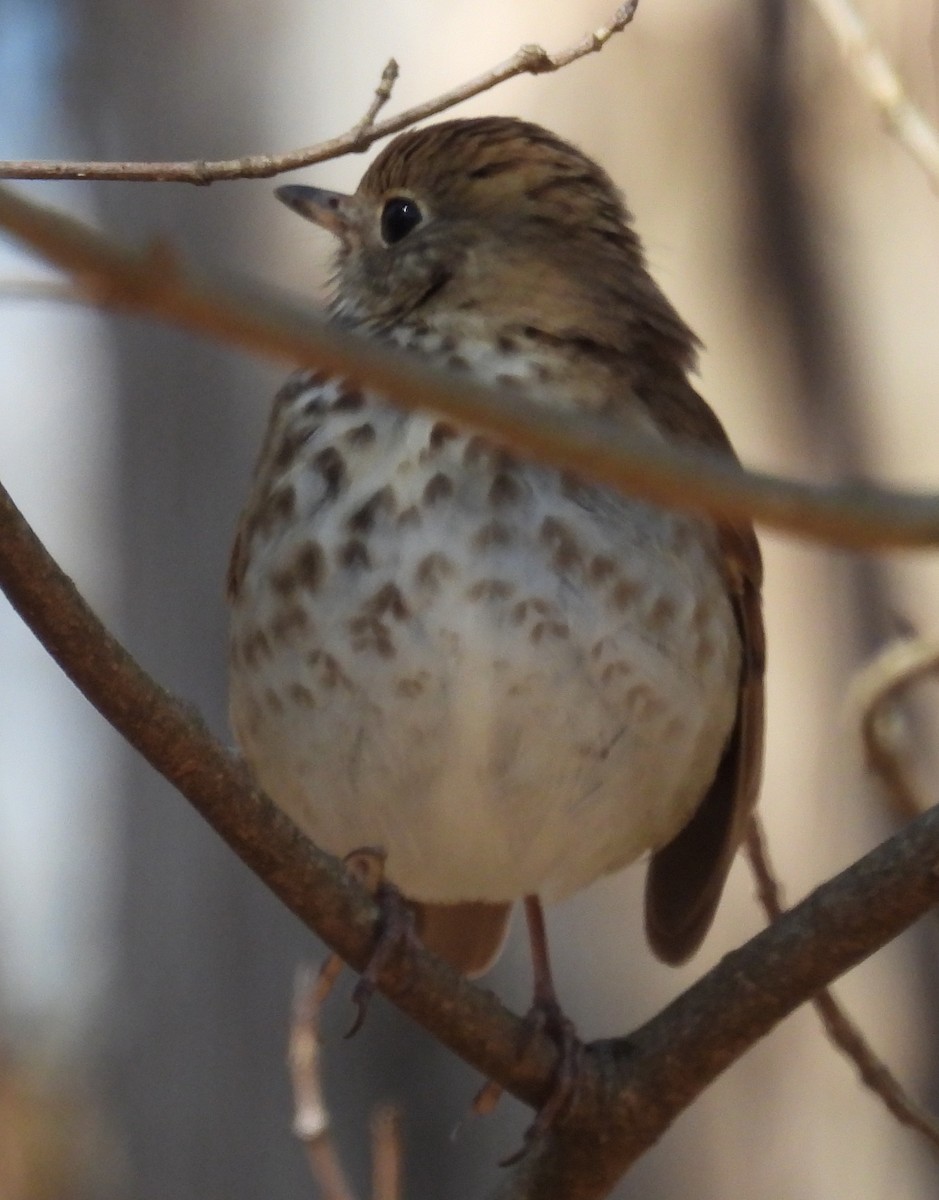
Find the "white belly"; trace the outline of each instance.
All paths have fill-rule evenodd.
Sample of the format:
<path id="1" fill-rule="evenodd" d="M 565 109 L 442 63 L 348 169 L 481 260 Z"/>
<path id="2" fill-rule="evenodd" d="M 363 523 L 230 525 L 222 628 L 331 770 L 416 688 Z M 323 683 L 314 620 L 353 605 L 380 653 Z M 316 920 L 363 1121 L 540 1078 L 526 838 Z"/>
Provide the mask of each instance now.
<path id="1" fill-rule="evenodd" d="M 554 472 L 511 467 L 512 489 L 495 504 L 489 472 L 467 466 L 466 439 L 455 439 L 429 453 L 431 420 L 368 411 L 379 436 L 356 464 L 355 482 L 331 500 L 308 462 L 294 465 L 279 481 L 295 491 L 294 512 L 249 538 L 248 565 L 233 609 L 231 703 L 235 733 L 261 785 L 316 843 L 339 856 L 366 845 L 385 849 L 387 876 L 412 898 L 430 901 L 509 900 L 531 893 L 559 899 L 669 840 L 688 819 L 711 781 L 734 717 L 740 650 L 734 619 L 709 547 L 707 530 L 690 520 L 596 492 L 567 495 Z M 389 487 L 366 532 L 350 538 L 350 518 L 371 497 Z M 315 542 L 321 568 L 290 583 L 290 566 Z M 326 423 L 333 446 L 364 419 L 359 412 Z M 312 436 L 311 456 L 328 445 Z"/>

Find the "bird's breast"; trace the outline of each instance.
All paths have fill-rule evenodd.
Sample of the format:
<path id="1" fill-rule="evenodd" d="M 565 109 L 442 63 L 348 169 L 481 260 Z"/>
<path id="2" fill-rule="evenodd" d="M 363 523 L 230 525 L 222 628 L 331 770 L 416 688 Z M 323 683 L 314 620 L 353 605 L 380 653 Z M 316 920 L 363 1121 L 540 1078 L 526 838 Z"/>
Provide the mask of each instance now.
<path id="1" fill-rule="evenodd" d="M 238 739 L 263 788 L 322 846 L 340 855 L 367 844 L 386 848 L 388 875 L 414 898 L 439 901 L 512 899 L 530 892 L 564 895 L 670 839 L 695 808 L 712 777 L 735 715 L 740 642 L 707 526 L 516 460 L 483 440 L 430 417 L 405 415 L 354 389 L 316 378 L 299 381 L 280 396 L 235 548 L 230 578 L 232 715 Z"/>

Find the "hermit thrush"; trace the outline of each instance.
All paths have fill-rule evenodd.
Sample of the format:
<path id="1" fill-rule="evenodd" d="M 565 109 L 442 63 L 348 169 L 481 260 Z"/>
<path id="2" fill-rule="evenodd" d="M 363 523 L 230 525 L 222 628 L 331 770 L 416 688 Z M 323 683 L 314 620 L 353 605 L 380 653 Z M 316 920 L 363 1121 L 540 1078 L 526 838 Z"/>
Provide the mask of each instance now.
<path id="1" fill-rule="evenodd" d="M 757 792 L 761 763 L 763 647 L 760 555 L 752 530 L 666 510 L 508 454 L 478 435 L 427 415 L 412 415 L 340 378 L 301 372 L 278 394 L 231 562 L 231 710 L 238 741 L 261 786 L 318 845 L 343 856 L 362 846 L 382 849 L 386 876 L 412 904 L 424 943 L 470 975 L 485 970 L 501 949 L 511 904 L 523 897 L 536 936 L 540 898 L 557 901 L 650 851 L 645 926 L 654 952 L 678 963 L 696 950 L 710 923 Z M 608 176 L 585 155 L 542 128 L 507 117 L 451 121 L 399 136 L 375 160 L 352 197 L 306 187 L 281 188 L 281 200 L 338 238 L 333 319 L 439 366 L 554 409 L 586 412 L 668 443 L 733 453 L 720 423 L 688 381 L 697 342 L 650 276 L 627 210 Z"/>

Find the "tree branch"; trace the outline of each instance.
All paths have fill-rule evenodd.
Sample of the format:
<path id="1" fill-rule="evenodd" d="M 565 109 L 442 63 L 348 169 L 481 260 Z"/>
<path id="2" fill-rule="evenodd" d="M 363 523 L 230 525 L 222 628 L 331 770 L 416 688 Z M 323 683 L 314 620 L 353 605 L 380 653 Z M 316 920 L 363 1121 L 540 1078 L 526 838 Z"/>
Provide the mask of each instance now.
<path id="1" fill-rule="evenodd" d="M 504 1194 L 534 1200 L 597 1200 L 716 1076 L 795 1008 L 902 931 L 939 899 L 939 809 L 932 809 L 778 920 L 775 924 L 735 952 L 645 1026 L 626 1038 L 589 1046 L 574 1101 L 555 1129 L 506 1182 Z M 354 967 L 362 968 L 374 943 L 377 913 L 369 898 L 336 860 L 313 847 L 275 806 L 249 782 L 239 764 L 180 703 L 155 684 L 99 622 L 42 546 L 4 490 L 0 489 L 0 585 L 24 620 L 89 700 L 165 778 L 178 787 L 223 839 L 293 912 Z M 473 986 L 428 953 L 403 946 L 393 954 L 379 981 L 385 994 L 447 1046 L 530 1105 L 538 1106 L 549 1093 L 558 1050 L 546 1036 L 532 1036 L 523 1058 L 517 1057 L 523 1025 L 489 993 Z"/>
<path id="2" fill-rule="evenodd" d="M 925 1137 L 935 1152 L 939 1147 L 939 1122 L 925 1109 L 912 1100 L 889 1068 L 872 1050 L 861 1031 L 828 988 L 822 990 L 813 998 L 812 1004 L 831 1043 L 854 1064 L 863 1083 L 879 1098 L 890 1113 L 902 1124 L 914 1129 Z M 753 817 L 745 845 L 746 855 L 756 882 L 759 900 L 769 921 L 776 921 L 785 912 L 779 884 L 770 861 L 764 833 L 758 818 Z"/>
<path id="3" fill-rule="evenodd" d="M 700 512 L 730 521 L 752 518 L 779 529 L 854 549 L 939 546 L 939 495 L 916 495 L 859 483 L 819 486 L 743 470 L 729 459 L 704 452 L 679 449 L 629 434 L 587 414 L 549 411 L 512 393 L 505 395 L 430 369 L 405 354 L 343 332 L 273 295 L 241 282 L 209 283 L 188 272 L 162 243 L 143 253 L 122 247 L 71 217 L 43 208 L 5 188 L 0 188 L 0 225 L 66 273 L 90 301 L 115 310 L 144 314 L 280 361 L 327 370 L 380 390 L 402 407 L 433 410 L 488 434 L 518 452 L 664 506 Z"/>
<path id="4" fill-rule="evenodd" d="M 320 143 L 274 155 L 249 155 L 230 160 L 174 162 L 68 162 L 44 160 L 0 162 L 0 179 L 81 179 L 162 182 L 169 181 L 206 185 L 215 181 L 243 178 L 265 178 L 367 149 L 371 144 L 491 89 L 518 75 L 551 73 L 599 50 L 616 34 L 624 30 L 634 17 L 639 0 L 629 0 L 618 7 L 609 23 L 584 36 L 577 43 L 553 54 L 536 45 L 525 45 L 504 62 L 454 88 L 382 122 L 375 123 L 377 113 L 389 97 L 398 69 L 393 59 L 386 68 L 374 100 L 365 117 L 344 134 Z"/>
<path id="5" fill-rule="evenodd" d="M 900 144 L 925 172 L 932 187 L 939 191 L 939 134 L 920 108 L 911 101 L 896 72 L 871 36 L 858 12 L 850 0 L 809 0 L 828 27 L 859 84 L 881 114 L 887 126 Z"/>

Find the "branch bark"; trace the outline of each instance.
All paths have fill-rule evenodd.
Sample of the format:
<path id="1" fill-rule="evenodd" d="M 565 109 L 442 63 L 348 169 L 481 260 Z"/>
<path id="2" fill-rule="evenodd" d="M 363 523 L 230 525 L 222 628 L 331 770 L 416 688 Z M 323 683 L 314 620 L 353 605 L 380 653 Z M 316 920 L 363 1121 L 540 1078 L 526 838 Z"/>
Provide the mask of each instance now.
<path id="1" fill-rule="evenodd" d="M 48 179 L 119 180 L 127 182 L 186 182 L 205 186 L 215 181 L 242 178 L 264 178 L 368 149 L 370 145 L 431 116 L 439 114 L 518 75 L 552 73 L 589 54 L 600 51 L 610 39 L 632 22 L 639 0 L 627 0 L 617 8 L 610 21 L 561 51 L 551 54 L 538 45 L 523 45 L 509 59 L 456 87 L 384 121 L 376 122 L 374 117 L 389 97 L 398 69 L 393 59 L 386 67 L 372 103 L 364 118 L 342 135 L 314 145 L 275 155 L 249 155 L 230 160 L 175 162 L 106 162 L 16 161 L 0 162 L 0 179 Z"/>
<path id="2" fill-rule="evenodd" d="M 939 495 L 906 493 L 859 483 L 820 486 L 743 470 L 724 457 L 672 448 L 650 439 L 633 438 L 588 415 L 548 411 L 513 394 L 504 395 L 424 367 L 402 353 L 342 332 L 255 285 L 234 281 L 208 282 L 187 271 L 169 248 L 160 243 L 143 252 L 125 248 L 69 216 L 41 207 L 6 188 L 0 188 L 0 226 L 72 277 L 75 287 L 94 303 L 114 310 L 147 315 L 279 361 L 327 370 L 379 390 L 404 408 L 430 409 L 483 432 L 520 453 L 664 506 L 702 512 L 731 522 L 750 517 L 780 530 L 855 549 L 939 546 Z"/>

